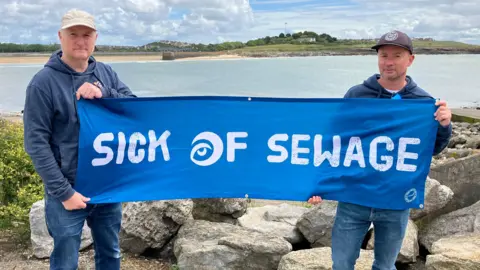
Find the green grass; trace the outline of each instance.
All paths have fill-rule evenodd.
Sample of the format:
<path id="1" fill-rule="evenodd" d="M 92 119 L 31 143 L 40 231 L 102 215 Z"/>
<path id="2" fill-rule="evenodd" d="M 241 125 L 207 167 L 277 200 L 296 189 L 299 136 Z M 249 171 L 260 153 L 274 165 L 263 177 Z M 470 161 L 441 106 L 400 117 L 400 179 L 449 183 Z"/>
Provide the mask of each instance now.
<path id="1" fill-rule="evenodd" d="M 313 51 L 342 51 L 356 49 L 370 49 L 376 43 L 372 42 L 365 42 L 351 41 L 349 42 L 341 42 L 326 44 L 279 44 L 258 46 L 246 47 L 239 49 L 233 50 L 233 52 L 241 53 L 242 52 L 290 52 Z M 413 41 L 414 48 L 440 48 L 459 49 L 480 48 L 480 46 L 452 41 Z"/>
<path id="2" fill-rule="evenodd" d="M 480 46 L 476 45 L 468 44 L 460 42 L 450 41 L 414 41 L 413 43 L 414 47 L 431 48 L 456 48 L 454 49 L 463 48 L 480 48 Z"/>
<path id="3" fill-rule="evenodd" d="M 321 44 L 303 44 L 299 45 L 289 44 L 277 44 L 273 45 L 268 45 L 258 46 L 246 47 L 239 49 L 233 51 L 238 52 L 242 52 L 240 51 L 249 52 L 258 52 L 269 51 L 286 52 L 309 51 L 318 51 L 329 50 L 327 51 L 336 50 L 343 50 L 355 48 L 363 48 L 367 49 L 371 47 L 366 44 L 354 44 L 350 45 L 340 44 L 325 45 Z"/>

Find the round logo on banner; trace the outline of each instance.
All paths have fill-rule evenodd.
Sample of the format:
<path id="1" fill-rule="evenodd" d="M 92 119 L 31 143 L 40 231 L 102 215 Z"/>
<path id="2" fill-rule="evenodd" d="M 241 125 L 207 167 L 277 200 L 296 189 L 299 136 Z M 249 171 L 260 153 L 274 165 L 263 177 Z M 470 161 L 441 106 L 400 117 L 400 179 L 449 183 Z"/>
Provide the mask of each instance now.
<path id="1" fill-rule="evenodd" d="M 193 147 L 191 151 L 190 157 L 192 161 L 196 164 L 200 166 L 209 166 L 213 164 L 219 160 L 223 152 L 223 143 L 221 139 L 217 134 L 210 132 L 202 132 L 195 137 L 192 142 Z"/>
<path id="2" fill-rule="evenodd" d="M 393 41 L 397 39 L 398 37 L 398 33 L 396 31 L 392 31 L 392 32 L 387 33 L 385 37 L 385 40 L 389 41 Z"/>
<path id="3" fill-rule="evenodd" d="M 413 188 L 411 189 L 405 193 L 404 198 L 407 203 L 409 203 L 416 199 L 417 195 L 417 192 L 415 188 Z"/>

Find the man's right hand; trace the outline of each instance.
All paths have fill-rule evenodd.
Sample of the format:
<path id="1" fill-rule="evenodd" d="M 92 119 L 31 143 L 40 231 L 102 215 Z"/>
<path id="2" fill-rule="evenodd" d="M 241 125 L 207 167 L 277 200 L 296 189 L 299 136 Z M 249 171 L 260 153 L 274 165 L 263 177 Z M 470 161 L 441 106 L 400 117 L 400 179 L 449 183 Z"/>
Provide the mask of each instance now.
<path id="1" fill-rule="evenodd" d="M 309 203 L 313 205 L 319 204 L 322 203 L 323 200 L 322 199 L 320 196 L 314 196 L 312 197 L 308 200 L 308 204 Z"/>
<path id="2" fill-rule="evenodd" d="M 67 200 L 63 202 L 62 202 L 65 209 L 70 211 L 71 210 L 83 209 L 86 208 L 86 202 L 87 202 L 91 199 L 85 197 L 79 193 L 75 191 L 74 195 Z"/>

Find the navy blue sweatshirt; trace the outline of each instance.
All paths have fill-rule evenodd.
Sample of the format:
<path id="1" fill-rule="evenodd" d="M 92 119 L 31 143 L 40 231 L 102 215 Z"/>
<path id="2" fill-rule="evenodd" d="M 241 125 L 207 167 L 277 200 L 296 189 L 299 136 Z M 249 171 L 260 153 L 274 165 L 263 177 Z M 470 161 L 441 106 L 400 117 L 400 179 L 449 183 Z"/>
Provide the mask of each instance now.
<path id="1" fill-rule="evenodd" d="M 23 119 L 24 127 L 24 141 L 25 149 L 31 158 L 37 172 L 44 182 L 45 190 L 49 195 L 64 201 L 70 198 L 74 193 L 74 186 L 77 168 L 79 133 L 79 124 L 76 107 L 76 91 L 85 81 L 97 85 L 101 88 L 103 98 L 136 97 L 124 83 L 120 81 L 117 75 L 110 66 L 98 62 L 91 56 L 88 62 L 88 69 L 84 72 L 77 72 L 64 63 L 61 59 L 62 51 L 58 51 L 51 55 L 50 59 L 45 65 L 32 79 L 27 87 Z"/>
<path id="2" fill-rule="evenodd" d="M 354 86 L 348 90 L 344 96 L 344 98 L 392 98 L 394 94 L 391 93 L 378 83 L 380 76 L 379 74 L 374 74 L 361 84 Z M 402 99 L 433 99 L 433 97 L 425 91 L 419 87 L 417 85 L 410 76 L 406 76 L 407 83 L 405 87 L 396 93 L 396 94 L 401 96 Z M 439 124 L 438 130 L 436 136 L 434 151 L 434 155 L 439 154 L 448 145 L 452 132 L 452 125 L 444 127 Z"/>

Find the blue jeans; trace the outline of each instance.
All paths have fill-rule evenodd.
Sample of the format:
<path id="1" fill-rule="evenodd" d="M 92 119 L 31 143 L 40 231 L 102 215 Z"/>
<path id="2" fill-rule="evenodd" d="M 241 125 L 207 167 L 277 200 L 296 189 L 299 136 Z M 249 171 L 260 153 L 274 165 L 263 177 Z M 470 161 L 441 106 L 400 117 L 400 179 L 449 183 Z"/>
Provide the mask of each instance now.
<path id="1" fill-rule="evenodd" d="M 54 198 L 45 194 L 45 215 L 48 231 L 54 242 L 54 247 L 50 257 L 50 269 L 55 270 L 59 269 L 66 270 L 72 270 L 77 269 L 78 263 L 78 258 L 82 232 L 83 227 L 86 221 L 91 230 L 95 253 L 95 266 L 97 270 L 108 270 L 112 269 L 119 270 L 120 266 L 119 234 L 122 216 L 122 207 L 121 203 L 109 204 L 88 204 L 85 209 L 74 210 L 70 211 L 66 210 L 60 200 Z"/>
<path id="2" fill-rule="evenodd" d="M 406 229 L 408 223 L 410 210 L 390 210 L 371 208 L 353 204 L 339 202 L 335 219 L 332 231 L 332 250 L 333 270 L 353 270 L 360 251 L 363 240 L 372 222 L 374 226 L 374 261 L 372 269 L 377 270 L 392 270 L 396 269 L 395 264 L 397 257 L 402 245 Z"/>

